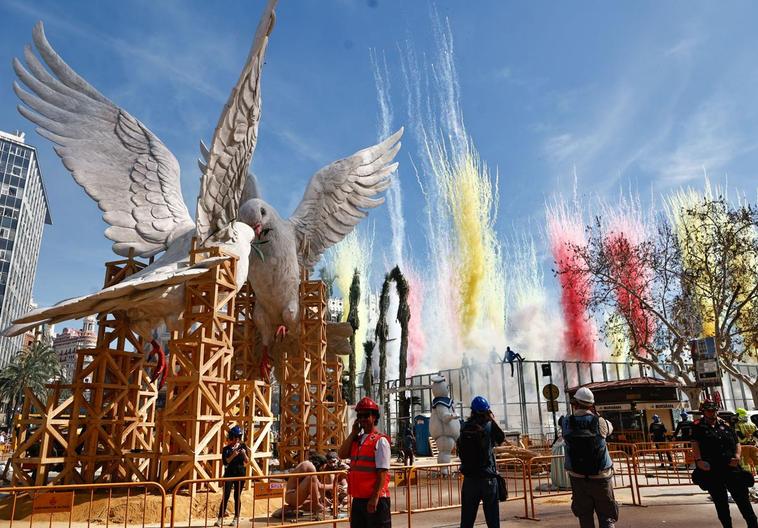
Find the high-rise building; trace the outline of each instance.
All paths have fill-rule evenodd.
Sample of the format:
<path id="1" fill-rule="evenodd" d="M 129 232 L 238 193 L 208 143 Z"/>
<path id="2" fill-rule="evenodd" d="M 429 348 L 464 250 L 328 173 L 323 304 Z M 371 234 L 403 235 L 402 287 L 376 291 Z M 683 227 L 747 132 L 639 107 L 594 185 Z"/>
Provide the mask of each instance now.
<path id="1" fill-rule="evenodd" d="M 97 341 L 97 321 L 95 316 L 92 315 L 85 318 L 81 330 L 77 330 L 72 328 L 64 328 L 62 332 L 56 336 L 53 341 L 53 348 L 58 356 L 64 376 L 64 380 L 71 382 L 77 359 L 77 351 L 81 349 L 90 348 L 95 348 Z"/>
<path id="2" fill-rule="evenodd" d="M 14 320 L 26 312 L 32 299 L 33 287 L 44 225 L 52 223 L 42 176 L 37 160 L 36 149 L 25 144 L 24 133 L 13 134 L 0 131 L 0 329 L 5 328 Z M 0 337 L 0 368 L 23 346 L 23 335 L 12 338 Z"/>

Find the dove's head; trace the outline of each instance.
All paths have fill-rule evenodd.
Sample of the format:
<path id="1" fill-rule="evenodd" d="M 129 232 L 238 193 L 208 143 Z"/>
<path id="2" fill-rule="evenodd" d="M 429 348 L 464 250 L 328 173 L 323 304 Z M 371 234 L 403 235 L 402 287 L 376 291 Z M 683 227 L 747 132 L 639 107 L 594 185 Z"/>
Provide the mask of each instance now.
<path id="1" fill-rule="evenodd" d="M 274 208 L 261 199 L 255 198 L 247 201 L 240 207 L 239 216 L 239 220 L 252 227 L 257 238 L 260 238 L 261 234 L 278 216 Z"/>

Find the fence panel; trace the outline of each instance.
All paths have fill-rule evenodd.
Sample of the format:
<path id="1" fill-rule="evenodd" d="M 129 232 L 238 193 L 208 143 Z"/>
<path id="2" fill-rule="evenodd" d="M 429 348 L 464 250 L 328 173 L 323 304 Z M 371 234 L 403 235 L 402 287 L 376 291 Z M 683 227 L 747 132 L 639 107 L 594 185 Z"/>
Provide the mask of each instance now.
<path id="1" fill-rule="evenodd" d="M 171 528 L 213 526 L 217 519 L 223 520 L 221 504 L 226 498 L 229 502 L 223 510 L 227 517 L 235 517 L 238 512 L 241 521 L 247 526 L 248 519 L 255 526 L 275 528 L 331 524 L 334 528 L 340 523 L 349 523 L 349 498 L 346 485 L 346 472 L 338 470 L 313 473 L 288 473 L 259 476 L 187 480 L 176 486 L 172 494 Z M 240 511 L 235 510 L 235 486 L 240 486 Z M 224 492 L 213 491 L 216 486 Z"/>
<path id="2" fill-rule="evenodd" d="M 147 482 L 126 482 L 122 483 L 108 483 L 44 486 L 28 486 L 0 488 L 0 518 L 9 521 L 9 528 L 15 526 L 33 526 L 37 523 L 52 526 L 53 523 L 66 523 L 70 526 L 75 523 L 87 523 L 87 525 L 104 522 L 113 527 L 159 526 L 163 528 L 165 524 L 166 502 L 166 494 L 164 488 L 157 483 Z"/>
<path id="3" fill-rule="evenodd" d="M 572 495 L 570 479 L 564 467 L 565 455 L 546 455 L 532 458 L 527 465 L 527 483 L 529 490 L 529 499 L 531 510 L 531 518 L 538 519 L 536 508 L 536 501 L 542 498 Z M 633 505 L 639 504 L 639 498 L 635 494 L 634 465 L 630 456 L 623 451 L 611 451 L 610 454 L 613 461 L 613 470 L 612 481 L 614 490 L 629 489 Z"/>
<path id="4" fill-rule="evenodd" d="M 683 447 L 638 449 L 634 455 L 635 482 L 638 492 L 638 499 L 641 505 L 641 488 L 652 487 L 687 486 L 692 486 L 690 474 L 692 454 L 691 456 L 691 448 Z"/>

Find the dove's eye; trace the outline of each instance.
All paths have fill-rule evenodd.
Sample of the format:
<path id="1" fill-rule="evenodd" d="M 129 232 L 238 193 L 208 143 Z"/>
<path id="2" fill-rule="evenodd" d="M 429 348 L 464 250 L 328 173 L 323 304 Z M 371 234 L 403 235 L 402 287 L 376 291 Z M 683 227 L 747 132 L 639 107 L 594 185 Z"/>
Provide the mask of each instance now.
<path id="1" fill-rule="evenodd" d="M 265 216 L 266 215 L 266 211 L 265 208 L 261 208 L 261 210 L 260 211 L 262 216 Z"/>

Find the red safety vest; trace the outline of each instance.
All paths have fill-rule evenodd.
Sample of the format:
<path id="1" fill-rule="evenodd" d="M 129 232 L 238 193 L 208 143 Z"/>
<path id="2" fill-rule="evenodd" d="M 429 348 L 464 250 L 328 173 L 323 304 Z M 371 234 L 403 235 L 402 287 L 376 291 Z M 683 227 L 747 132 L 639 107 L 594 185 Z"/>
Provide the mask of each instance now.
<path id="1" fill-rule="evenodd" d="M 349 492 L 354 498 L 370 498 L 374 489 L 375 484 L 378 477 L 375 458 L 376 449 L 376 445 L 380 438 L 385 437 L 389 443 L 389 438 L 380 433 L 370 433 L 363 443 L 359 444 L 357 440 L 352 443 L 350 456 L 351 458 L 351 466 L 348 474 Z M 389 497 L 389 472 L 386 472 L 384 482 L 378 497 Z"/>

